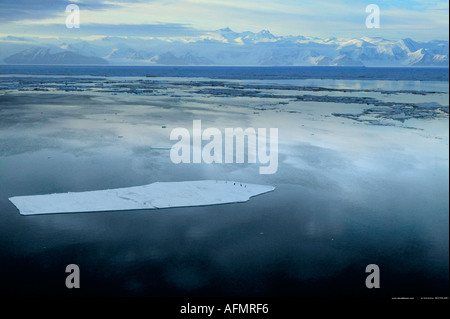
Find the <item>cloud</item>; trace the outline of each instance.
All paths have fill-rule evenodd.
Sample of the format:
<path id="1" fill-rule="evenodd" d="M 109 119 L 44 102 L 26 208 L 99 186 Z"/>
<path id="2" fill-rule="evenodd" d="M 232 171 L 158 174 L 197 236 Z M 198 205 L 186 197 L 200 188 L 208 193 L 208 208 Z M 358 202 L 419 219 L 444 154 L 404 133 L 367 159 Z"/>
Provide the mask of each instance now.
<path id="1" fill-rule="evenodd" d="M 166 23 L 162 24 L 82 24 L 79 29 L 69 29 L 63 24 L 51 24 L 29 25 L 16 25 L 9 27 L 5 27 L 2 31 L 9 34 L 13 33 L 27 35 L 32 31 L 42 36 L 79 37 L 100 36 L 125 37 L 190 37 L 202 35 L 204 32 L 195 29 L 187 25 L 172 23 Z"/>
<path id="2" fill-rule="evenodd" d="M 90 10 L 102 10 L 118 8 L 120 6 L 113 1 L 106 3 L 100 0 L 80 0 L 76 1 L 62 0 L 47 0 L 43 1 L 31 0 L 1 0 L 0 5 L 0 25 L 9 22 L 25 20 L 37 20 L 44 19 L 60 15 L 65 12 L 66 6 L 73 3 L 81 6 L 85 9 Z"/>
<path id="3" fill-rule="evenodd" d="M 84 35 L 91 31 L 93 35 L 101 34 L 122 36 L 129 32 L 141 35 L 150 30 L 159 36 L 195 35 L 195 29 L 204 31 L 215 30 L 228 26 L 237 31 L 250 31 L 257 32 L 263 29 L 267 29 L 278 35 L 307 35 L 321 37 L 346 37 L 379 36 L 387 38 L 397 38 L 412 37 L 419 40 L 448 39 L 448 2 L 440 0 L 378 0 L 374 2 L 380 5 L 382 28 L 377 30 L 365 28 L 366 15 L 365 8 L 369 2 L 361 0 L 322 0 L 318 1 L 266 0 L 146 0 L 77 0 L 81 13 L 81 28 L 78 32 Z M 61 31 L 65 23 L 65 6 L 71 2 L 67 0 L 48 0 L 44 3 L 36 0 L 0 0 L 0 15 L 1 32 L 16 35 L 23 32 L 30 33 Z"/>

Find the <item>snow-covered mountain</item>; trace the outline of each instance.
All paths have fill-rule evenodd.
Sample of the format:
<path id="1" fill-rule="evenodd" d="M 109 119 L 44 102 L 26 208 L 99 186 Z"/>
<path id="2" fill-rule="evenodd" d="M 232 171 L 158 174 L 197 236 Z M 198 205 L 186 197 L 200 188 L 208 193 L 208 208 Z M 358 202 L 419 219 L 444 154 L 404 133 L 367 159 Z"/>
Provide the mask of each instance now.
<path id="1" fill-rule="evenodd" d="M 94 40 L 66 39 L 31 39 L 8 36 L 0 39 L 0 63 L 19 64 L 102 64 L 107 63 L 115 65 L 180 65 L 293 66 L 442 66 L 449 67 L 449 41 L 417 42 L 409 38 L 398 41 L 393 41 L 381 38 L 339 39 L 335 38 L 325 39 L 301 36 L 276 36 L 267 30 L 256 33 L 248 31 L 239 33 L 227 28 L 212 32 L 206 32 L 200 36 L 185 38 L 172 38 L 101 37 Z"/>
<path id="2" fill-rule="evenodd" d="M 108 62 L 102 58 L 96 57 L 90 57 L 78 54 L 70 51 L 60 50 L 52 50 L 52 48 L 40 47 L 34 47 L 12 55 L 3 60 L 8 64 L 80 64 L 84 65 L 97 64 L 107 64 Z"/>

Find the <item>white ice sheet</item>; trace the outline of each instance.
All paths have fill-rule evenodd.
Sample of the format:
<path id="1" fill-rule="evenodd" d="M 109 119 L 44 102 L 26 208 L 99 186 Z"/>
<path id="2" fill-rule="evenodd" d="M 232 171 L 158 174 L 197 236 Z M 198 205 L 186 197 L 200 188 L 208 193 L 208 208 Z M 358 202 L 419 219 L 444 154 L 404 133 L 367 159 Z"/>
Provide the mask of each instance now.
<path id="1" fill-rule="evenodd" d="M 251 197 L 273 191 L 275 187 L 227 181 L 192 181 L 188 182 L 176 182 L 156 183 L 144 186 L 107 190 L 85 192 L 13 197 L 8 199 L 17 207 L 22 215 L 32 215 L 66 213 L 80 213 L 110 211 L 153 209 L 196 206 L 203 206 L 243 202 L 248 201 Z"/>

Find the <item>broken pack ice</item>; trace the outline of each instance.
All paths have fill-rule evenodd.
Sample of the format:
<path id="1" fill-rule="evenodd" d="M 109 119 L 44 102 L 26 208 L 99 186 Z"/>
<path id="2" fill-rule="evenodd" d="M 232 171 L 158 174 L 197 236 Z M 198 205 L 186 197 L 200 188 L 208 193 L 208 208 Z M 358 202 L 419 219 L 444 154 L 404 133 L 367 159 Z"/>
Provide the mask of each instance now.
<path id="1" fill-rule="evenodd" d="M 21 215 L 34 215 L 68 213 L 80 213 L 114 211 L 170 208 L 214 205 L 245 202 L 252 197 L 273 191 L 274 187 L 270 186 L 250 184 L 228 181 L 191 181 L 187 182 L 159 182 L 148 185 L 135 187 L 85 192 L 13 197 L 8 199 L 19 209 Z"/>

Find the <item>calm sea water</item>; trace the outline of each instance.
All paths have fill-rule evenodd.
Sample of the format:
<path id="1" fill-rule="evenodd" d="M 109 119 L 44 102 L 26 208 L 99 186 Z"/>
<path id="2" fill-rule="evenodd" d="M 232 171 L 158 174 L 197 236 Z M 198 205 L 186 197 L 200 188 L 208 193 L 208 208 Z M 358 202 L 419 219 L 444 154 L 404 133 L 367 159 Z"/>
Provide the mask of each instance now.
<path id="1" fill-rule="evenodd" d="M 121 66 L 50 66 L 28 65 L 0 65 L 0 74 L 54 75 L 66 75 L 75 76 L 80 75 L 103 76 L 138 76 L 161 77 L 201 77 L 227 79 L 255 79 L 259 80 L 280 79 L 332 79 L 371 80 L 408 80 L 431 81 L 449 81 L 449 68 L 383 68 L 347 67 L 163 67 Z"/>
<path id="2" fill-rule="evenodd" d="M 39 296 L 260 297 L 282 296 L 287 297 L 448 297 L 449 279 L 448 118 L 413 120 L 407 124 L 417 129 L 364 125 L 330 116 L 336 108 L 355 108 L 361 106 L 321 103 L 297 104 L 291 101 L 289 113 L 251 109 L 264 103 L 279 107 L 278 100 L 235 97 L 214 97 L 193 93 L 198 87 L 184 86 L 176 95 L 147 96 L 52 92 L 10 92 L 0 96 L 0 296 Z M 175 181 L 201 179 L 226 179 L 275 185 L 276 191 L 245 203 L 210 207 L 142 211 L 21 217 L 8 198 L 12 196 L 93 190 L 141 185 L 158 181 Z M 278 126 L 283 139 L 278 175 L 264 177 L 257 174 L 257 169 L 237 166 L 176 166 L 169 161 L 167 152 L 158 148 L 167 132 L 162 126 L 184 125 L 199 117 L 214 123 L 225 121 L 234 125 Z M 200 77 L 255 80 L 326 79 L 351 80 L 348 85 L 361 87 L 357 82 L 392 79 L 414 81 L 427 79 L 424 88 L 442 91 L 448 78 L 448 69 L 286 68 L 188 68 L 0 66 L 0 74 L 103 76 Z M 442 102 L 448 94 L 448 85 L 446 92 L 423 97 L 409 92 L 383 97 L 388 100 Z M 73 263 L 79 265 L 81 272 L 81 289 L 72 292 L 65 287 L 65 266 Z M 371 263 L 381 267 L 381 290 L 370 290 L 365 287 L 366 267 Z M 331 80 L 327 86 L 339 85 Z"/>

